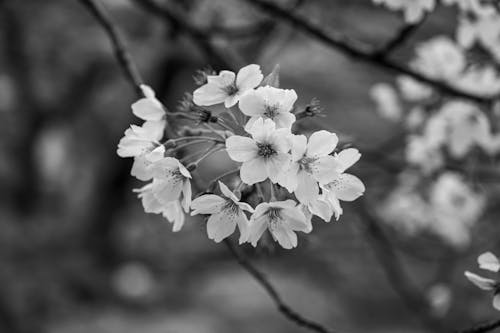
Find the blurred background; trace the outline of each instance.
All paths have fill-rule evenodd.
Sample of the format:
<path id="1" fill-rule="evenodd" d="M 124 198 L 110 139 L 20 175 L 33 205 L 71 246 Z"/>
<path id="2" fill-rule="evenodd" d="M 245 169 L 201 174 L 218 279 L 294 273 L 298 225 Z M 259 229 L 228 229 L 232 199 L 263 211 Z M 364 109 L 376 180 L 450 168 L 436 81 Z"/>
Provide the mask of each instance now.
<path id="1" fill-rule="evenodd" d="M 137 96 L 117 64 L 108 36 L 80 1 L 44 0 L 0 0 L 0 333 L 141 333 L 306 332 L 282 317 L 261 287 L 238 265 L 226 248 L 207 239 L 204 223 L 199 219 L 188 220 L 184 228 L 176 234 L 160 215 L 146 215 L 132 190 L 140 184 L 128 174 L 133 160 L 116 156 L 116 145 L 133 118 L 130 106 Z M 298 106 L 306 106 L 314 96 L 320 100 L 326 117 L 306 119 L 299 125 L 306 129 L 326 128 L 337 133 L 362 151 L 373 149 L 401 132 L 400 126 L 382 119 L 376 112 L 368 91 L 374 83 L 393 80 L 390 73 L 347 57 L 240 0 L 205 0 L 171 1 L 204 36 L 196 37 L 184 25 L 152 12 L 137 0 L 102 0 L 121 32 L 146 82 L 151 85 L 168 108 L 175 109 L 184 93 L 196 89 L 192 77 L 196 71 L 209 65 L 220 70 L 222 64 L 202 46 L 206 41 L 217 47 L 224 59 L 235 59 L 242 64 L 259 63 L 266 74 L 278 63 L 281 67 L 281 86 L 298 91 Z M 299 239 L 299 248 L 289 251 L 271 247 L 255 250 L 246 244 L 241 249 L 265 272 L 289 304 L 299 312 L 340 332 L 428 332 L 425 318 L 404 295 L 387 272 L 366 232 L 366 223 L 356 213 L 356 204 L 345 204 L 341 222 L 316 222 L 314 233 Z M 486 250 L 499 250 L 497 213 L 482 219 L 474 230 L 474 244 L 458 251 L 432 235 L 409 237 L 386 225 L 380 226 L 395 249 L 395 255 L 422 299 L 429 301 L 431 317 L 454 329 L 496 316 L 489 297 L 464 280 L 463 270 L 476 268 L 475 257 Z M 325 27 L 335 29 L 373 45 L 382 45 L 402 24 L 400 17 L 365 0 L 327 1 L 280 2 Z M 456 15 L 452 8 L 439 8 L 394 55 L 397 60 L 409 60 L 417 43 L 437 34 L 452 34 Z M 360 162 L 352 171 L 367 184 L 367 199 L 387 195 L 398 174 L 372 158 Z M 230 162 L 221 155 L 205 161 L 199 175 L 203 181 L 223 172 Z M 402 152 L 395 149 L 393 156 L 402 159 Z"/>

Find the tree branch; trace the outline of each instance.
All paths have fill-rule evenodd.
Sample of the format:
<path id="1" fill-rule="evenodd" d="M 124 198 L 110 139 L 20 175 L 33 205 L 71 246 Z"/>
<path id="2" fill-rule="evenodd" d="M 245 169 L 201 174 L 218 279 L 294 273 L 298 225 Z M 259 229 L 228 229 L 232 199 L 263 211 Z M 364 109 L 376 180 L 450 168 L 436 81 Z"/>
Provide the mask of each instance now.
<path id="1" fill-rule="evenodd" d="M 500 319 L 493 321 L 475 326 L 467 329 L 462 330 L 458 330 L 457 333 L 484 333 L 492 331 L 495 329 L 500 327 Z"/>
<path id="2" fill-rule="evenodd" d="M 486 96 L 476 95 L 456 88 L 443 81 L 434 79 L 391 60 L 384 56 L 381 56 L 379 51 L 373 50 L 373 47 L 359 41 L 352 39 L 337 31 L 329 30 L 328 32 L 312 22 L 306 17 L 292 13 L 278 5 L 268 0 L 243 0 L 248 3 L 256 6 L 273 16 L 278 17 L 289 24 L 293 25 L 300 30 L 312 36 L 327 45 L 347 55 L 360 60 L 386 69 L 395 72 L 409 76 L 421 82 L 432 86 L 445 94 L 470 100 L 478 103 L 489 104 L 493 103 L 496 98 L 495 96 Z"/>
<path id="3" fill-rule="evenodd" d="M 406 275 L 390 241 L 380 226 L 377 217 L 370 212 L 364 199 L 358 199 L 360 202 L 357 210 L 362 218 L 364 230 L 369 239 L 375 254 L 391 285 L 405 303 L 410 310 L 415 312 L 426 327 L 436 332 L 442 332 L 446 331 L 442 324 L 430 311 L 429 305 L 422 293 L 410 280 Z"/>
<path id="4" fill-rule="evenodd" d="M 134 88 L 138 96 L 143 96 L 140 86 L 143 82 L 140 74 L 128 50 L 119 30 L 108 14 L 103 4 L 98 0 L 79 0 L 91 13 L 103 28 L 111 40 L 115 56 L 121 68 L 127 79 Z"/>
<path id="5" fill-rule="evenodd" d="M 269 281 L 264 274 L 254 267 L 250 261 L 237 250 L 230 240 L 226 238 L 224 242 L 235 259 L 263 288 L 275 304 L 279 312 L 285 317 L 297 325 L 308 329 L 311 331 L 321 333 L 334 333 L 334 331 L 323 326 L 303 316 L 294 310 L 282 300 L 282 298 L 276 289 Z"/>

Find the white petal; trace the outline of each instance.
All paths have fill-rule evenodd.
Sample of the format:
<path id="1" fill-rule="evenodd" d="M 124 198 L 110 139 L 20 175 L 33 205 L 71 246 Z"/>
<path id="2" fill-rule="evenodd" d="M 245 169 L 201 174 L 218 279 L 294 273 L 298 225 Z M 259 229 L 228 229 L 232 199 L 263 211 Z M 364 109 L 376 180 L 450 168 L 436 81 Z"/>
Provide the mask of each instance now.
<path id="1" fill-rule="evenodd" d="M 290 155 L 286 154 L 279 154 L 265 160 L 265 166 L 267 174 L 270 179 L 273 183 L 277 182 L 279 176 L 288 170 L 290 162 Z"/>
<path id="2" fill-rule="evenodd" d="M 164 117 L 165 113 L 161 104 L 158 100 L 155 99 L 143 98 L 132 104 L 132 110 L 134 115 L 146 121 L 159 121 Z"/>
<path id="3" fill-rule="evenodd" d="M 252 215 L 249 226 L 249 235 L 248 239 L 254 247 L 256 246 L 259 239 L 260 239 L 267 228 L 267 221 L 265 216 L 255 217 L 255 219 Z M 257 207 L 256 210 L 257 212 Z"/>
<path id="4" fill-rule="evenodd" d="M 182 204 L 183 208 L 186 213 L 189 212 L 190 204 L 191 206 L 192 194 L 191 183 L 189 179 L 186 179 L 183 184 L 182 195 L 183 193 Z"/>
<path id="5" fill-rule="evenodd" d="M 312 157 L 316 157 L 328 155 L 330 153 L 334 150 L 338 142 L 338 138 L 336 134 L 323 130 L 314 133 L 310 136 L 308 145 L 307 146 L 307 156 Z"/>
<path id="6" fill-rule="evenodd" d="M 295 121 L 296 121 L 296 119 L 295 115 L 289 112 L 284 112 L 275 116 L 273 120 L 274 120 L 276 124 L 276 128 L 286 128 L 290 129 Z"/>
<path id="7" fill-rule="evenodd" d="M 152 190 L 155 198 L 163 204 L 165 204 L 175 200 L 179 199 L 182 190 L 183 184 L 180 182 L 174 182 L 172 178 L 167 178 L 169 179 L 159 180 L 155 179 L 152 184 Z"/>
<path id="8" fill-rule="evenodd" d="M 222 208 L 226 202 L 226 200 L 217 195 L 211 194 L 206 194 L 208 195 L 203 195 L 193 200 L 190 207 L 194 210 L 191 213 L 191 215 L 204 214 L 212 214 L 220 212 Z"/>
<path id="9" fill-rule="evenodd" d="M 481 254 L 478 258 L 478 263 L 480 268 L 494 272 L 498 272 L 500 269 L 500 264 L 498 259 L 494 254 L 490 252 L 488 252 Z"/>
<path id="10" fill-rule="evenodd" d="M 233 135 L 226 139 L 226 148 L 227 152 L 232 160 L 239 162 L 245 162 L 255 158 L 258 152 L 258 148 L 254 140 L 250 138 L 241 136 Z"/>
<path id="11" fill-rule="evenodd" d="M 365 187 L 361 180 L 355 176 L 350 174 L 341 174 L 332 182 L 328 184 L 327 188 L 334 192 L 337 198 L 343 201 L 352 201 L 356 199 L 364 193 Z"/>
<path id="12" fill-rule="evenodd" d="M 214 84 L 208 83 L 196 89 L 193 93 L 193 101 L 196 105 L 203 106 L 209 106 L 219 104 L 225 101 L 227 97 L 227 92 L 220 87 Z"/>
<path id="13" fill-rule="evenodd" d="M 305 135 L 292 135 L 291 138 L 291 149 L 292 159 L 293 161 L 297 161 L 299 160 L 305 155 L 307 147 L 307 139 Z"/>
<path id="14" fill-rule="evenodd" d="M 218 181 L 219 187 L 223 195 L 230 199 L 234 202 L 239 202 L 239 200 L 234 193 L 230 191 L 228 187 L 223 183 L 220 181 Z"/>
<path id="15" fill-rule="evenodd" d="M 317 182 L 308 174 L 304 172 L 299 172 L 298 177 L 298 181 L 296 190 L 294 191 L 295 195 L 300 202 L 304 204 L 307 204 L 312 201 L 317 199 L 319 195 L 319 188 Z"/>
<path id="16" fill-rule="evenodd" d="M 134 162 L 131 171 L 131 175 L 142 181 L 146 181 L 151 179 L 152 178 L 152 174 L 149 168 L 151 164 L 145 155 L 140 155 L 134 158 Z"/>
<path id="17" fill-rule="evenodd" d="M 354 164 L 360 159 L 361 155 L 357 149 L 353 148 L 349 148 L 343 150 L 336 155 L 336 158 L 339 163 L 339 168 L 336 170 L 339 172 L 343 172 Z"/>
<path id="18" fill-rule="evenodd" d="M 266 168 L 266 164 L 262 158 L 257 158 L 243 163 L 240 170 L 240 177 L 243 182 L 249 185 L 252 185 L 259 182 L 264 181 L 268 177 Z"/>
<path id="19" fill-rule="evenodd" d="M 241 97 L 239 103 L 239 107 L 242 113 L 248 116 L 260 116 L 264 114 L 265 110 L 265 102 L 263 98 L 258 94 L 254 91 L 250 91 Z"/>
<path id="20" fill-rule="evenodd" d="M 309 209 L 311 213 L 319 217 L 325 221 L 326 222 L 330 222 L 334 212 L 332 207 L 325 201 L 321 200 L 314 200 L 316 201 L 312 201 L 309 205 Z"/>
<path id="21" fill-rule="evenodd" d="M 281 210 L 281 215 L 283 218 L 283 223 L 292 230 L 299 231 L 308 232 L 310 231 L 308 223 L 306 218 L 303 212 L 297 207 L 289 208 Z"/>
<path id="22" fill-rule="evenodd" d="M 267 119 L 259 118 L 254 123 L 249 132 L 252 136 L 254 140 L 258 142 L 262 142 L 266 141 L 271 134 L 275 131 L 275 124 L 271 119 Z"/>
<path id="23" fill-rule="evenodd" d="M 247 217 L 241 210 L 236 218 L 236 223 L 238 227 L 240 233 L 239 242 L 240 245 L 248 241 L 250 236 L 249 231 L 250 231 L 249 226 L 249 222 Z"/>
<path id="24" fill-rule="evenodd" d="M 236 80 L 236 85 L 240 91 L 245 91 L 257 87 L 263 79 L 263 75 L 260 69 L 260 65 L 252 64 L 244 67 L 240 69 L 237 75 Z"/>
<path id="25" fill-rule="evenodd" d="M 238 94 L 230 95 L 232 96 L 227 96 L 224 101 L 224 105 L 226 108 L 230 108 L 238 103 L 240 96 L 240 94 L 236 93 Z"/>
<path id="26" fill-rule="evenodd" d="M 496 282 L 495 280 L 484 278 L 476 274 L 467 271 L 464 273 L 467 279 L 478 287 L 483 290 L 493 290 L 495 286 Z"/>
<path id="27" fill-rule="evenodd" d="M 223 211 L 213 215 L 208 219 L 207 226 L 207 230 L 208 238 L 214 240 L 215 242 L 219 242 L 229 236 L 235 231 L 236 225 L 236 216 L 231 214 L 227 214 L 227 211 Z"/>
<path id="28" fill-rule="evenodd" d="M 496 294 L 493 299 L 493 306 L 495 309 L 500 311 L 500 294 Z"/>
<path id="29" fill-rule="evenodd" d="M 312 177 L 321 184 L 326 184 L 336 179 L 340 175 L 337 171 L 338 167 L 338 161 L 334 157 L 330 155 L 326 155 L 318 158 L 318 160 L 314 161 L 311 167 Z"/>
<path id="30" fill-rule="evenodd" d="M 283 248 L 287 249 L 291 249 L 297 246 L 297 235 L 292 230 L 287 228 L 282 225 L 278 225 L 276 228 L 271 230 L 271 232 L 273 236 Z"/>

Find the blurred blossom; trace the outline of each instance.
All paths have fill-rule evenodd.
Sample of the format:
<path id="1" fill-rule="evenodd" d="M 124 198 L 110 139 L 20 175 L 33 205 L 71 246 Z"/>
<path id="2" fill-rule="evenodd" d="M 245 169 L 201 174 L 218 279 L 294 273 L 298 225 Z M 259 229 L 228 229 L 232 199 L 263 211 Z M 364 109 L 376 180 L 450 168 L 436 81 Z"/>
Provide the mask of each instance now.
<path id="1" fill-rule="evenodd" d="M 412 234 L 426 230 L 435 234 L 455 247 L 460 248 L 468 245 L 470 240 L 470 231 L 484 210 L 485 199 L 484 195 L 473 191 L 460 175 L 450 172 L 445 172 L 438 177 L 436 181 L 423 189 L 419 188 L 418 176 L 410 174 L 412 181 L 401 181 L 399 186 L 389 196 L 381 207 L 380 212 L 391 224 L 405 232 Z"/>
<path id="2" fill-rule="evenodd" d="M 416 58 L 412 61 L 412 66 L 430 77 L 453 81 L 463 71 L 466 65 L 466 58 L 463 49 L 452 40 L 445 36 L 438 36 L 419 44 L 416 50 Z"/>
<path id="3" fill-rule="evenodd" d="M 57 127 L 44 130 L 36 142 L 36 154 L 38 170 L 42 179 L 44 180 L 46 186 L 50 187 L 64 182 L 67 178 L 72 170 L 67 168 L 69 156 L 69 151 L 70 135 L 66 129 Z"/>
<path id="4" fill-rule="evenodd" d="M 374 101 L 377 107 L 377 111 L 382 117 L 392 121 L 399 121 L 402 116 L 402 108 L 400 104 L 398 96 L 395 90 L 391 85 L 384 83 L 378 83 L 373 86 L 370 91 L 370 96 Z"/>
<path id="5" fill-rule="evenodd" d="M 433 312 L 438 316 L 443 317 L 448 311 L 450 307 L 452 299 L 452 291 L 447 285 L 443 284 L 434 284 L 427 292 L 427 297 Z"/>
<path id="6" fill-rule="evenodd" d="M 114 273 L 112 277 L 113 286 L 118 294 L 124 297 L 133 299 L 146 297 L 151 295 L 155 288 L 155 280 L 152 273 L 148 267 L 140 263 L 129 262 L 119 267 Z"/>
<path id="7" fill-rule="evenodd" d="M 409 101 L 418 101 L 423 100 L 429 98 L 432 94 L 432 89 L 428 86 L 410 77 L 406 76 L 399 76 L 397 79 L 398 86 L 402 94 L 403 98 Z"/>
<path id="8" fill-rule="evenodd" d="M 376 4 L 383 4 L 388 8 L 392 10 L 399 11 L 403 11 L 404 18 L 407 23 L 416 23 L 422 19 L 426 13 L 433 10 L 436 4 L 435 0 L 372 0 Z"/>

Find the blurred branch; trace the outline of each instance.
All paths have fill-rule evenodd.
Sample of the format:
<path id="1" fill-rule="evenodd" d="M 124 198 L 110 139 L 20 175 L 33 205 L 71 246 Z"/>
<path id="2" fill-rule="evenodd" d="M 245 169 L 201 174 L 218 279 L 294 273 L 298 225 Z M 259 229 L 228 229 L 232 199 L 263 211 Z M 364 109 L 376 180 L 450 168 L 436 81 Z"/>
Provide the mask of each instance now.
<path id="1" fill-rule="evenodd" d="M 333 48 L 349 56 L 380 67 L 409 76 L 423 83 L 430 85 L 444 93 L 449 95 L 466 99 L 480 103 L 489 104 L 493 103 L 496 98 L 495 96 L 482 96 L 473 94 L 456 88 L 443 81 L 437 80 L 429 77 L 391 60 L 384 56 L 381 56 L 379 51 L 375 50 L 370 46 L 359 41 L 350 38 L 340 32 L 331 30 L 327 31 L 323 29 L 318 25 L 311 22 L 311 20 L 303 16 L 295 14 L 274 3 L 269 0 L 243 0 L 258 7 L 263 11 L 275 17 L 279 17 L 284 21 L 295 26 L 300 30 L 312 36 L 316 39 Z"/>
<path id="2" fill-rule="evenodd" d="M 429 14 L 423 16 L 421 20 L 415 23 L 411 24 L 407 24 L 402 27 L 396 35 L 395 35 L 381 47 L 373 53 L 373 56 L 383 58 L 388 57 L 391 53 L 404 44 L 424 23 Z"/>
<path id="3" fill-rule="evenodd" d="M 120 32 L 110 17 L 107 13 L 105 8 L 99 0 L 78 0 L 85 6 L 86 6 L 91 13 L 104 29 L 108 35 L 112 43 L 115 55 L 116 58 L 126 77 L 135 90 L 138 95 L 142 97 L 142 91 L 140 87 L 143 81 L 135 64 L 133 61 L 131 56 L 127 49 L 126 44 L 123 39 Z"/>
<path id="4" fill-rule="evenodd" d="M 446 331 L 441 322 L 429 311 L 431 310 L 427 301 L 417 286 L 413 285 L 411 281 L 404 271 L 395 251 L 390 241 L 380 226 L 380 222 L 376 216 L 372 214 L 364 199 L 358 199 L 360 202 L 358 207 L 358 211 L 363 222 L 364 229 L 376 256 L 388 279 L 392 287 L 400 296 L 410 310 L 415 312 L 425 326 L 433 331 L 438 332 Z"/>
<path id="5" fill-rule="evenodd" d="M 280 295 L 273 285 L 269 281 L 265 275 L 252 265 L 252 263 L 236 249 L 229 239 L 225 239 L 224 242 L 235 259 L 264 289 L 271 298 L 277 307 L 279 312 L 289 320 L 293 322 L 297 325 L 308 329 L 314 332 L 323 333 L 333 333 L 336 332 L 323 326 L 309 319 L 302 316 L 285 303 Z"/>
<path id="6" fill-rule="evenodd" d="M 493 321 L 483 324 L 479 325 L 466 329 L 462 330 L 458 330 L 457 333 L 484 333 L 492 331 L 495 329 L 500 327 L 500 319 L 498 320 Z"/>
<path id="7" fill-rule="evenodd" d="M 208 57 L 210 62 L 214 62 L 218 66 L 226 68 L 237 68 L 243 66 L 243 61 L 234 53 L 229 53 L 231 49 L 225 49 L 226 53 L 223 53 L 211 43 L 211 34 L 204 29 L 193 24 L 191 20 L 187 17 L 181 9 L 169 2 L 160 4 L 153 0 L 133 0 L 137 5 L 152 14 L 161 18 L 167 23 L 183 31 Z"/>

